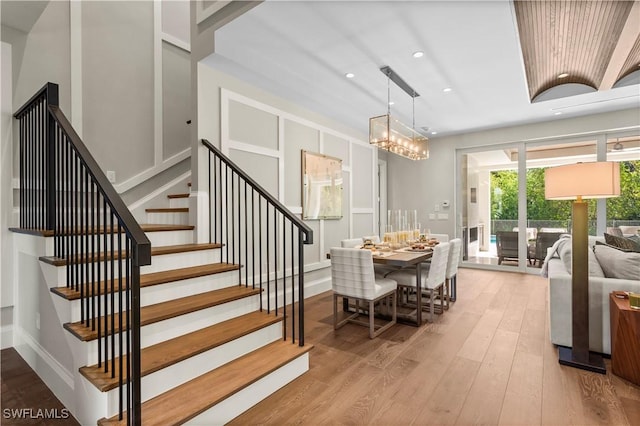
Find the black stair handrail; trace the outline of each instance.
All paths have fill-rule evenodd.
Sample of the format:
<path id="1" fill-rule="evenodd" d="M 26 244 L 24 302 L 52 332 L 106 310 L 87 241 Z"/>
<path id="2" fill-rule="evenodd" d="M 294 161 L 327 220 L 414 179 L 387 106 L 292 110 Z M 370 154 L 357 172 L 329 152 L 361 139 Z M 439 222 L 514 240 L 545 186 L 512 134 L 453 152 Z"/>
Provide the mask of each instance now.
<path id="1" fill-rule="evenodd" d="M 55 256 L 66 261 L 67 287 L 80 297 L 80 313 L 82 325 L 98 333 L 98 366 L 113 378 L 119 374 L 119 416 L 121 420 L 126 416 L 127 424 L 141 425 L 140 306 L 140 266 L 151 264 L 151 244 L 146 235 L 68 120 L 58 106 L 58 85 L 49 82 L 13 115 L 19 120 L 20 166 L 20 228 L 27 230 L 40 230 L 53 231 Z M 119 319 L 117 332 L 114 319 L 116 315 Z M 96 251 L 104 250 L 103 260 Z M 86 257 L 91 262 L 81 262 L 81 257 Z"/>
<path id="2" fill-rule="evenodd" d="M 209 150 L 208 163 L 209 231 L 210 242 L 223 243 L 224 249 L 221 253 L 221 260 L 233 264 L 239 263 L 239 285 L 242 285 L 244 271 L 244 285 L 260 289 L 260 310 L 283 316 L 283 340 L 287 339 L 287 316 L 290 316 L 291 340 L 300 346 L 304 346 L 304 245 L 313 244 L 313 230 L 211 143 L 204 138 L 201 143 Z M 287 304 L 287 285 L 291 299 Z M 296 268 L 297 272 L 297 290 L 296 285 Z"/>
<path id="3" fill-rule="evenodd" d="M 202 144 L 215 153 L 219 158 L 252 187 L 281 213 L 298 227 L 303 233 L 305 237 L 304 244 L 313 244 L 313 230 L 303 221 L 296 216 L 271 194 L 247 174 L 227 157 L 217 148 L 206 139 L 202 139 Z"/>

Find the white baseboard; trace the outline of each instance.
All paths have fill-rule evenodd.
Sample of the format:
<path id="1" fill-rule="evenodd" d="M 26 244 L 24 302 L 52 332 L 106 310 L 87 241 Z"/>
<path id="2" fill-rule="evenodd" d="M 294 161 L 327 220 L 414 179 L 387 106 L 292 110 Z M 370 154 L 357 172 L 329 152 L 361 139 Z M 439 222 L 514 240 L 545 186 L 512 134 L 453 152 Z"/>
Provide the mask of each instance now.
<path id="1" fill-rule="evenodd" d="M 13 343 L 13 325 L 12 324 L 8 325 L 4 325 L 0 327 L 0 349 L 6 349 L 14 346 Z"/>
<path id="2" fill-rule="evenodd" d="M 154 166 L 136 175 L 121 183 L 114 185 L 117 192 L 121 194 L 138 185 L 165 170 L 190 157 L 191 153 L 191 148 L 188 148 L 180 152 L 165 160 L 160 164 Z"/>
<path id="3" fill-rule="evenodd" d="M 145 205 L 151 201 L 155 198 L 161 195 L 166 191 L 179 184 L 183 181 L 187 179 L 191 176 L 191 171 L 188 171 L 177 177 L 159 188 L 158 188 L 146 196 L 136 201 L 128 206 L 131 211 Z"/>
<path id="4" fill-rule="evenodd" d="M 46 385 L 63 404 L 73 413 L 75 401 L 74 390 L 74 375 L 62 365 L 31 336 L 25 330 L 14 324 L 15 349 Z"/>

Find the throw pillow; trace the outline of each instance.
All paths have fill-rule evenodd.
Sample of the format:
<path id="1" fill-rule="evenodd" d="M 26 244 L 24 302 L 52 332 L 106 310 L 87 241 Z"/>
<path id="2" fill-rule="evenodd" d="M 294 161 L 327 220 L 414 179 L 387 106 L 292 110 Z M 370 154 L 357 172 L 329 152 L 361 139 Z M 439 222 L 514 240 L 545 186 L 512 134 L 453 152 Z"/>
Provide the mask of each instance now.
<path id="1" fill-rule="evenodd" d="M 594 249 L 595 255 L 607 278 L 612 278 L 632 280 L 640 281 L 640 253 L 630 252 L 623 252 L 614 248 L 604 245 L 596 245 Z"/>
<path id="2" fill-rule="evenodd" d="M 557 249 L 559 256 L 563 263 L 567 272 L 571 273 L 572 269 L 572 241 L 570 237 L 566 237 L 559 240 L 561 241 L 558 245 Z M 605 274 L 593 251 L 589 247 L 588 252 L 588 264 L 589 276 L 598 277 L 605 277 Z"/>
<path id="3" fill-rule="evenodd" d="M 605 234 L 605 242 L 610 245 L 623 249 L 636 252 L 640 252 L 640 244 L 638 244 L 634 241 L 628 238 L 620 237 L 606 233 Z"/>

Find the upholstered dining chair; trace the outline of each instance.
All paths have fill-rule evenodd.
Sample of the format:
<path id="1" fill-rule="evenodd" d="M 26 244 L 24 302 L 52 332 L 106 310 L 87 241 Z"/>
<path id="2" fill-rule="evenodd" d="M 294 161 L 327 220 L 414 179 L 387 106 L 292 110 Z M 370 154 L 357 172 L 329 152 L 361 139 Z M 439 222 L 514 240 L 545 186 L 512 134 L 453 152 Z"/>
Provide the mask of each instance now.
<path id="1" fill-rule="evenodd" d="M 447 267 L 450 248 L 450 243 L 446 242 L 442 242 L 433 248 L 433 253 L 430 264 L 427 271 L 422 270 L 420 288 L 420 295 L 415 295 L 420 298 L 424 294 L 428 295 L 429 299 L 429 321 L 432 323 L 435 311 L 435 296 L 437 291 L 440 296 L 440 312 L 444 312 L 444 289 L 446 278 Z M 416 288 L 416 271 L 412 268 L 407 268 L 389 273 L 386 277 L 397 281 L 398 287 L 403 290 L 410 291 Z"/>
<path id="2" fill-rule="evenodd" d="M 333 295 L 333 317 L 335 330 L 350 322 L 369 327 L 369 337 L 374 338 L 396 323 L 397 310 L 396 303 L 397 282 L 389 278 L 375 278 L 372 255 L 371 251 L 351 248 L 331 248 L 331 268 Z M 383 325 L 376 325 L 374 319 L 374 304 L 386 298 L 386 307 L 392 309 L 392 320 Z M 338 297 L 353 299 L 356 303 L 356 312 L 338 322 L 338 312 L 337 303 Z M 362 301 L 368 304 L 367 310 L 369 319 L 368 323 L 357 320 L 360 313 L 359 303 Z"/>
<path id="3" fill-rule="evenodd" d="M 462 246 L 462 241 L 460 238 L 456 238 L 449 241 L 450 246 L 445 279 L 446 277 L 446 282 L 445 291 L 448 295 L 445 306 L 448 310 L 449 301 L 455 302 L 457 295 L 457 274 L 459 265 Z"/>
<path id="4" fill-rule="evenodd" d="M 363 244 L 363 242 L 362 238 L 356 238 L 354 239 L 347 239 L 341 240 L 341 247 L 344 248 L 354 248 Z"/>

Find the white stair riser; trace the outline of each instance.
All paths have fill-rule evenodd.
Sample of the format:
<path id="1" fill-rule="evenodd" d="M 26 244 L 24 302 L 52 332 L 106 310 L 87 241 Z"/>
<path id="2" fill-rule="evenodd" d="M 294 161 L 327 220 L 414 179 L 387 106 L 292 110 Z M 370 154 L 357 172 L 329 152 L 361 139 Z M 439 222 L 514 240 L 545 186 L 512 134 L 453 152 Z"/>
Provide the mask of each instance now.
<path id="1" fill-rule="evenodd" d="M 209 249 L 187 252 L 175 253 L 158 256 L 153 256 L 151 265 L 141 266 L 141 274 L 145 274 L 175 269 L 216 263 L 220 263 L 220 249 Z M 112 264 L 109 259 L 107 262 L 101 261 L 93 263 L 84 263 L 70 266 L 73 275 L 80 278 L 84 281 L 88 270 L 89 281 L 93 281 L 99 279 L 104 281 L 105 275 L 105 270 L 111 272 L 112 268 Z M 61 266 L 56 267 L 46 264 L 48 269 L 52 267 L 57 269 L 55 271 L 47 271 L 47 281 L 50 287 L 62 287 L 67 285 L 67 266 Z M 114 272 L 117 279 L 120 268 L 120 261 L 114 258 L 113 267 Z M 123 269 L 126 269 L 126 259 L 121 260 Z"/>
<path id="2" fill-rule="evenodd" d="M 147 212 L 147 219 L 148 223 L 157 224 L 187 225 L 189 221 L 189 212 Z"/>
<path id="3" fill-rule="evenodd" d="M 187 422 L 186 425 L 198 426 L 207 425 L 221 425 L 227 423 L 267 397 L 297 378 L 309 370 L 309 356 L 307 353 L 295 359 L 266 376 L 257 381 Z"/>
<path id="4" fill-rule="evenodd" d="M 208 308 L 155 323 L 147 325 L 142 327 L 141 346 L 146 347 L 222 322 L 255 311 L 259 309 L 259 302 L 256 295 L 251 297 Z M 90 364 L 97 364 L 98 354 L 98 339 L 86 343 L 87 349 Z M 116 335 L 115 350 L 119 354 L 119 347 L 118 336 Z M 101 339 L 101 347 L 104 351 L 104 339 Z M 111 349 L 111 341 L 109 336 L 109 347 Z"/>
<path id="5" fill-rule="evenodd" d="M 169 231 L 147 232 L 146 234 L 151 243 L 152 246 L 164 246 L 184 244 L 189 244 L 193 243 L 194 237 L 194 230 L 180 230 L 178 231 Z"/>
<path id="6" fill-rule="evenodd" d="M 169 199 L 169 207 L 174 208 L 188 208 L 189 206 L 189 198 L 187 197 L 185 198 L 173 198 Z"/>
<path id="7" fill-rule="evenodd" d="M 141 306 L 146 306 L 196 294 L 228 287 L 238 283 L 238 274 L 237 270 L 218 274 L 210 275 L 145 287 L 141 288 Z M 81 300 L 74 300 L 70 302 L 71 316 L 71 322 L 81 321 Z M 103 314 L 105 311 L 104 295 L 99 297 L 100 304 L 100 310 Z M 117 311 L 119 308 L 119 298 L 117 292 L 114 297 L 115 301 L 114 306 Z M 111 298 L 109 294 L 107 305 L 109 307 Z M 123 293 L 123 305 L 126 301 Z"/>
<path id="8" fill-rule="evenodd" d="M 81 253 L 85 253 L 111 251 L 112 245 L 117 252 L 118 248 L 124 251 L 126 244 L 126 237 L 124 233 L 121 234 L 116 233 L 112 234 L 94 234 L 87 237 L 83 237 L 79 235 L 68 238 L 64 238 L 62 244 L 66 252 Z M 182 244 L 189 244 L 193 242 L 194 230 L 174 230 L 170 231 L 162 231 L 146 232 L 147 237 L 153 246 L 164 246 Z M 51 237 L 46 240 L 50 240 L 51 247 L 55 247 L 54 237 Z M 106 240 L 106 250 L 105 247 L 105 238 Z M 119 244 L 119 235 L 121 235 Z M 53 250 L 50 254 L 53 255 Z"/>
<path id="9" fill-rule="evenodd" d="M 141 388 L 142 392 L 142 400 L 146 401 L 179 385 L 195 378 L 206 372 L 214 369 L 263 346 L 282 338 L 282 323 L 276 323 L 215 348 L 153 373 L 142 378 Z M 118 409 L 118 395 L 119 391 L 117 388 L 108 392 L 109 410 L 109 416 L 116 414 Z"/>
<path id="10" fill-rule="evenodd" d="M 151 265 L 146 265 L 141 268 L 141 274 L 157 272 L 168 270 L 216 263 L 220 263 L 220 249 L 209 249 L 207 250 L 200 250 L 187 252 L 175 253 L 158 256 L 153 256 Z"/>

